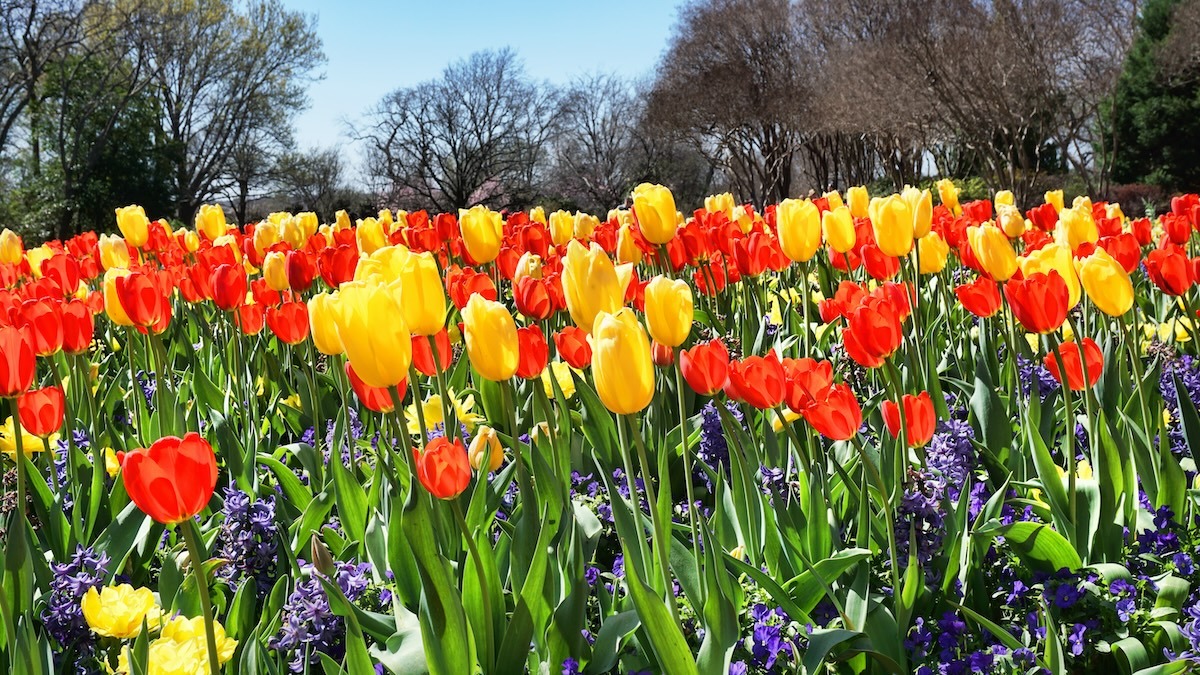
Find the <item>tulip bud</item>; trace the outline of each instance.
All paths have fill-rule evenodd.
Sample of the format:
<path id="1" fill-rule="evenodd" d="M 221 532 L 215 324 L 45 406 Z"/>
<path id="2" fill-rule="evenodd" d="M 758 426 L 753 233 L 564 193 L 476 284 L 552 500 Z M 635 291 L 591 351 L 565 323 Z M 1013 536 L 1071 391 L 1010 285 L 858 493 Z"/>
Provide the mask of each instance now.
<path id="1" fill-rule="evenodd" d="M 335 219 L 334 230 L 338 231 L 348 229 L 352 226 L 350 220 L 348 213 L 344 210 L 338 210 L 335 215 Z"/>
<path id="2" fill-rule="evenodd" d="M 691 331 L 694 311 L 691 290 L 687 283 L 681 280 L 672 280 L 662 276 L 658 276 L 649 282 L 645 290 L 645 311 L 649 332 L 655 341 L 669 347 L 677 347 L 686 341 Z"/>
<path id="3" fill-rule="evenodd" d="M 375 218 L 369 217 L 358 221 L 356 231 L 356 238 L 360 251 L 365 254 L 369 255 L 386 246 L 388 242 L 381 223 Z"/>
<path id="4" fill-rule="evenodd" d="M 872 223 L 877 245 L 884 254 L 895 257 L 903 257 L 908 255 L 912 248 L 914 233 L 912 211 L 906 201 L 897 194 L 886 198 L 875 214 L 872 214 Z"/>
<path id="5" fill-rule="evenodd" d="M 225 234 L 227 230 L 227 223 L 223 208 L 218 205 L 210 204 L 200 205 L 195 221 L 196 230 L 205 234 L 210 241 L 215 239 Z"/>
<path id="6" fill-rule="evenodd" d="M 727 217 L 731 217 L 736 204 L 733 195 L 728 192 L 716 195 L 712 195 L 705 198 L 704 203 L 705 211 L 712 213 L 724 213 Z"/>
<path id="7" fill-rule="evenodd" d="M 868 207 L 870 200 L 869 192 L 865 186 L 855 186 L 847 189 L 846 202 L 853 218 L 858 218 L 869 217 Z"/>
<path id="8" fill-rule="evenodd" d="M 279 251 L 270 251 L 263 259 L 263 277 L 270 289 L 281 292 L 290 289 L 287 273 L 287 266 L 286 253 Z"/>
<path id="9" fill-rule="evenodd" d="M 822 225 L 825 241 L 836 253 L 845 253 L 854 247 L 856 236 L 853 219 L 848 208 L 843 206 L 823 213 Z"/>
<path id="10" fill-rule="evenodd" d="M 498 382 L 507 380 L 513 376 L 519 364 L 519 344 L 516 326 L 512 316 L 502 304 L 488 300 L 478 294 L 471 296 L 462 312 L 467 353 L 471 363 L 483 378 Z"/>
<path id="11" fill-rule="evenodd" d="M 1014 195 L 1010 190 L 1001 190 L 996 193 L 993 201 L 998 211 L 1000 206 L 1014 206 L 1015 202 Z"/>
<path id="12" fill-rule="evenodd" d="M 938 191 L 941 203 L 949 209 L 953 215 L 960 215 L 962 211 L 959 201 L 959 197 L 960 189 L 949 179 L 941 179 L 935 184 Z"/>
<path id="13" fill-rule="evenodd" d="M 654 392 L 654 375 L 650 344 L 645 332 L 631 309 L 623 308 L 612 314 L 603 311 L 597 316 L 593 330 L 593 351 L 592 366 L 598 395 L 604 405 L 611 411 L 618 414 L 634 414 L 646 408 L 652 400 Z"/>
<path id="14" fill-rule="evenodd" d="M 254 227 L 253 242 L 255 251 L 259 256 L 263 256 L 268 248 L 283 240 L 277 224 L 268 220 L 266 221 L 261 221 Z"/>
<path id="15" fill-rule="evenodd" d="M 337 326 L 335 318 L 338 310 L 337 302 L 339 298 L 336 292 L 332 295 L 325 293 L 318 293 L 310 299 L 308 304 L 309 308 L 310 332 L 317 350 L 326 355 L 337 355 L 343 353 L 344 349 L 337 332 Z"/>
<path id="16" fill-rule="evenodd" d="M 632 227 L 627 224 L 619 228 L 618 237 L 618 241 L 616 253 L 617 262 L 621 264 L 630 263 L 636 266 L 641 263 L 643 255 L 641 249 L 639 248 L 632 232 Z"/>
<path id="17" fill-rule="evenodd" d="M 1134 291 L 1129 276 L 1121 265 L 1102 248 L 1098 248 L 1094 253 L 1078 264 L 1080 281 L 1088 296 L 1099 310 L 1111 316 L 1122 316 L 1132 308 L 1134 300 Z"/>
<path id="18" fill-rule="evenodd" d="M 412 253 L 402 256 L 399 274 L 400 284 L 400 300 L 409 330 L 416 335 L 434 335 L 444 328 L 447 306 L 447 300 L 435 259 L 430 251 L 418 254 Z"/>
<path id="19" fill-rule="evenodd" d="M 6 227 L 0 235 L 0 263 L 13 265 L 19 264 L 24 256 L 23 245 L 20 236 Z"/>
<path id="20" fill-rule="evenodd" d="M 1002 282 L 1008 280 L 1015 272 L 1018 266 L 1015 253 L 1005 233 L 990 222 L 968 228 L 968 241 L 971 249 L 984 272 L 995 281 Z"/>
<path id="21" fill-rule="evenodd" d="M 662 367 L 666 367 L 672 365 L 674 361 L 674 352 L 673 348 L 667 345 L 654 341 L 651 348 L 652 360 L 655 366 Z"/>
<path id="22" fill-rule="evenodd" d="M 550 214 L 548 224 L 552 241 L 556 247 L 564 245 L 574 237 L 574 229 L 575 217 L 569 212 L 563 210 L 559 210 Z"/>
<path id="23" fill-rule="evenodd" d="M 118 228 L 129 245 L 140 248 L 148 242 L 150 223 L 142 207 L 137 205 L 132 205 L 115 209 Z"/>
<path id="24" fill-rule="evenodd" d="M 930 232 L 920 239 L 917 247 L 919 260 L 919 273 L 924 274 L 935 274 L 941 271 L 946 266 L 949 249 L 948 245 L 937 232 Z"/>
<path id="25" fill-rule="evenodd" d="M 912 217 L 912 226 L 915 239 L 920 239 L 930 232 L 932 224 L 932 198 L 929 190 L 919 190 L 910 187 L 903 190 L 902 197 L 909 207 Z"/>
<path id="26" fill-rule="evenodd" d="M 411 337 L 398 291 L 394 286 L 351 281 L 342 284 L 339 291 L 338 310 L 332 314 L 338 337 L 352 366 L 365 383 L 373 387 L 391 387 L 406 379 L 411 361 Z"/>
<path id="27" fill-rule="evenodd" d="M 638 223 L 644 237 L 652 244 L 665 244 L 674 237 L 677 227 L 677 215 L 674 198 L 669 189 L 661 185 L 643 183 L 633 191 L 633 206 L 638 218 Z"/>
<path id="28" fill-rule="evenodd" d="M 576 212 L 574 219 L 574 238 L 584 240 L 590 238 L 595 229 L 600 225 L 599 217 L 581 212 Z"/>
<path id="29" fill-rule="evenodd" d="M 821 242 L 821 222 L 819 209 L 811 201 L 805 200 L 787 199 L 779 204 L 776 211 L 776 221 L 780 248 L 788 259 L 797 262 L 806 262 L 812 258 Z"/>
<path id="30" fill-rule="evenodd" d="M 469 461 L 472 468 L 479 472 L 495 472 L 502 466 L 504 455 L 497 432 L 487 425 L 481 425 L 478 429 L 468 448 Z"/>
<path id="31" fill-rule="evenodd" d="M 602 312 L 614 313 L 623 306 L 625 291 L 628 281 L 622 283 L 612 262 L 599 245 L 593 242 L 588 248 L 576 241 L 568 243 L 567 253 L 563 261 L 562 284 L 568 311 L 576 325 L 586 331 L 590 331 L 597 315 Z"/>
<path id="32" fill-rule="evenodd" d="M 1014 239 L 1021 236 L 1025 230 L 1025 220 L 1023 214 L 1013 206 L 1000 204 L 997 208 L 997 223 L 1010 239 Z"/>
<path id="33" fill-rule="evenodd" d="M 1056 212 L 1061 212 L 1064 208 L 1064 195 L 1063 190 L 1047 191 L 1044 196 L 1045 203 L 1052 205 Z"/>
<path id="34" fill-rule="evenodd" d="M 460 211 L 459 219 L 464 244 L 471 258 L 481 264 L 495 260 L 499 253 L 503 231 L 504 222 L 500 213 L 494 212 L 482 205 L 477 205 L 466 211 Z"/>

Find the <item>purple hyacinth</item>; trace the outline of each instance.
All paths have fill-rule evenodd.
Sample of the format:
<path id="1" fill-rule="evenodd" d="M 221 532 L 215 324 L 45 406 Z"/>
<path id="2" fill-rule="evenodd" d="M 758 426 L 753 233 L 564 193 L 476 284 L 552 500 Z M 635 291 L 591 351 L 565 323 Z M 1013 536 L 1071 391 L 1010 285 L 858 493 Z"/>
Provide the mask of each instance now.
<path id="1" fill-rule="evenodd" d="M 1030 359 L 1022 355 L 1018 354 L 1016 358 L 1016 364 L 1022 395 L 1029 396 L 1035 384 L 1040 397 L 1043 400 L 1048 394 L 1057 390 L 1061 386 L 1040 361 Z"/>
<path id="2" fill-rule="evenodd" d="M 976 465 L 976 453 L 973 442 L 974 432 L 971 426 L 963 421 L 951 419 L 940 422 L 938 428 L 927 449 L 926 457 L 928 466 L 939 474 L 947 486 L 950 500 L 957 501 L 963 487 L 967 484 Z"/>
<path id="3" fill-rule="evenodd" d="M 82 673 L 94 670 L 95 663 L 96 636 L 90 629 L 83 615 L 81 604 L 83 597 L 90 589 L 102 587 L 108 572 L 109 558 L 105 553 L 96 554 L 92 549 L 80 546 L 66 564 L 52 564 L 53 578 L 41 618 L 47 633 L 66 651 L 72 650 L 75 672 Z"/>
<path id="4" fill-rule="evenodd" d="M 911 483 L 905 491 L 898 509 L 895 529 L 900 565 L 906 569 L 910 546 L 915 544 L 917 557 L 930 580 L 935 580 L 941 573 L 928 564 L 940 552 L 943 538 L 945 514 L 942 507 L 942 501 L 946 491 L 945 481 L 940 477 L 927 472 L 910 474 Z"/>
<path id="5" fill-rule="evenodd" d="M 304 672 L 307 666 L 317 666 L 321 663 L 319 654 L 323 653 L 339 662 L 345 651 L 344 638 L 345 634 L 344 619 L 333 613 L 327 596 L 317 576 L 319 572 L 310 564 L 300 561 L 304 578 L 298 582 L 283 607 L 283 624 L 278 634 L 269 640 L 268 645 L 271 649 L 290 654 L 289 670 L 296 673 Z M 366 563 L 336 562 L 333 580 L 351 602 L 359 599 L 369 586 L 367 574 L 371 566 Z"/>
<path id="6" fill-rule="evenodd" d="M 714 471 L 729 471 L 729 457 L 727 441 L 722 424 L 721 415 L 714 402 L 710 401 L 702 410 L 700 446 L 696 449 L 696 457 Z M 726 409 L 737 422 L 744 423 L 744 416 L 735 403 L 726 403 Z M 713 486 L 707 473 L 697 466 L 695 473 L 711 490 Z"/>
<path id="7" fill-rule="evenodd" d="M 251 502 L 248 494 L 236 488 L 226 488 L 223 510 L 224 518 L 218 534 L 218 548 L 230 563 L 222 568 L 221 574 L 232 585 L 237 585 L 244 578 L 254 579 L 259 595 L 266 594 L 276 581 L 279 558 L 277 552 L 279 534 L 275 514 L 275 501 L 273 495 Z"/>

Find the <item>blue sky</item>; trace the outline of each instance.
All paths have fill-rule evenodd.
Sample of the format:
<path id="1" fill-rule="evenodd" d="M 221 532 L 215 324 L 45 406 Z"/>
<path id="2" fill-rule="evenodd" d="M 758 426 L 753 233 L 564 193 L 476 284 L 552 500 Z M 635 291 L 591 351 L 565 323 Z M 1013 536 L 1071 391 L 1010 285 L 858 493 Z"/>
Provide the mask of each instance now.
<path id="1" fill-rule="evenodd" d="M 310 107 L 297 118 L 297 139 L 301 147 L 346 145 L 345 121 L 353 121 L 389 91 L 439 76 L 445 65 L 479 50 L 509 46 L 517 50 L 530 76 L 561 84 L 580 74 L 611 72 L 633 78 L 650 75 L 665 48 L 676 18 L 677 0 L 549 0 L 503 1 L 457 0 L 374 2 L 363 0 L 284 0 L 287 7 L 316 15 L 326 55 L 325 79 L 310 85 Z M 358 152 L 354 148 L 351 170 L 358 170 Z"/>

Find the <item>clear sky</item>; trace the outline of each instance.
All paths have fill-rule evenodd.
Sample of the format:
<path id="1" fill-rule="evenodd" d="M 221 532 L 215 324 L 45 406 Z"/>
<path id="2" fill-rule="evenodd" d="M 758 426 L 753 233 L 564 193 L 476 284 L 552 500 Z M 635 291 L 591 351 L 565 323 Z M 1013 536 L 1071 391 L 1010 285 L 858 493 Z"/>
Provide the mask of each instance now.
<path id="1" fill-rule="evenodd" d="M 310 86 L 310 107 L 297 119 L 297 139 L 301 147 L 350 145 L 345 126 L 390 91 L 438 77 L 446 65 L 479 50 L 512 46 L 523 60 L 529 75 L 558 84 L 587 73 L 612 72 L 632 79 L 650 75 L 663 52 L 675 22 L 678 0 L 533 0 L 511 1 L 454 0 L 374 2 L 366 0 L 283 0 L 288 7 L 316 15 L 327 61 L 323 80 Z M 358 148 L 351 148 L 350 170 L 359 170 Z"/>

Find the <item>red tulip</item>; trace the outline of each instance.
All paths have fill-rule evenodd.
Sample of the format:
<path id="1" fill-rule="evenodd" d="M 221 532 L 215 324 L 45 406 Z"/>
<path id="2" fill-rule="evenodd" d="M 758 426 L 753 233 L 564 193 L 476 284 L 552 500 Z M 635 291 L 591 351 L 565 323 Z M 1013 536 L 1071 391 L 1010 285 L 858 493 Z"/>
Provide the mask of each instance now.
<path id="1" fill-rule="evenodd" d="M 840 282 L 833 298 L 825 299 L 818 304 L 818 309 L 823 323 L 830 323 L 839 318 L 844 318 L 857 308 L 859 304 L 867 294 L 864 288 L 851 281 L 845 280 Z"/>
<path id="2" fill-rule="evenodd" d="M 40 356 L 49 356 L 58 352 L 62 347 L 64 340 L 64 331 L 63 320 L 60 307 L 61 300 L 31 300 L 24 303 L 22 309 L 22 314 L 32 340 L 35 352 Z"/>
<path id="3" fill-rule="evenodd" d="M 572 367 L 578 369 L 583 369 L 590 365 L 592 357 L 592 349 L 587 333 L 576 326 L 568 326 L 553 335 L 558 356 Z"/>
<path id="4" fill-rule="evenodd" d="M 74 354 L 82 353 L 88 350 L 93 340 L 94 334 L 94 319 L 90 308 L 84 303 L 78 300 L 70 300 L 62 306 L 63 332 L 63 348 L 67 353 Z"/>
<path id="5" fill-rule="evenodd" d="M 342 283 L 353 279 L 359 260 L 359 252 L 355 244 L 341 244 L 340 245 L 328 247 L 321 251 L 318 260 L 318 266 L 321 276 L 330 287 L 335 289 L 339 287 Z M 353 235 L 353 231 L 345 230 L 349 232 Z"/>
<path id="6" fill-rule="evenodd" d="M 517 333 L 519 349 L 519 358 L 516 372 L 517 376 L 526 379 L 538 378 L 547 365 L 549 354 L 549 348 L 541 329 L 536 326 L 527 326 L 518 329 Z"/>
<path id="7" fill-rule="evenodd" d="M 1188 291 L 1195 280 L 1187 257 L 1183 250 L 1175 246 L 1169 246 L 1153 250 L 1145 257 L 1145 264 L 1150 280 L 1165 293 L 1174 296 L 1182 295 Z"/>
<path id="8" fill-rule="evenodd" d="M 447 330 L 443 328 L 433 336 L 424 336 L 412 335 L 411 340 L 412 362 L 417 371 L 428 377 L 435 377 L 439 371 L 445 372 L 451 364 L 453 359 L 453 351 L 451 347 Z M 436 349 L 437 357 L 435 362 L 433 349 Z"/>
<path id="9" fill-rule="evenodd" d="M 909 447 L 922 447 L 932 439 L 936 426 L 936 414 L 929 393 L 924 392 L 915 396 L 906 394 L 902 397 L 905 438 Z M 881 412 L 888 431 L 895 438 L 899 438 L 901 423 L 900 407 L 892 400 L 883 401 Z"/>
<path id="10" fill-rule="evenodd" d="M 732 390 L 737 395 L 732 397 L 743 401 L 759 409 L 774 409 L 783 402 L 786 391 L 785 375 L 782 364 L 774 350 L 770 350 L 766 357 L 752 356 L 730 364 L 728 391 Z"/>
<path id="11" fill-rule="evenodd" d="M 1141 248 L 1134 235 L 1130 233 L 1122 233 L 1113 236 L 1101 238 L 1098 243 L 1100 248 L 1104 249 L 1112 257 L 1119 262 L 1127 274 L 1132 274 L 1141 261 Z"/>
<path id="12" fill-rule="evenodd" d="M 728 379 L 730 360 L 728 351 L 723 343 L 717 338 L 680 352 L 679 365 L 683 377 L 695 392 L 707 396 L 712 396 L 721 391 Z"/>
<path id="13" fill-rule="evenodd" d="M 866 299 L 847 318 L 847 324 L 842 335 L 847 355 L 868 369 L 877 367 L 898 350 L 903 338 L 903 329 L 900 315 L 893 304 L 877 297 L 871 296 Z"/>
<path id="14" fill-rule="evenodd" d="M 0 329 L 0 397 L 13 398 L 26 391 L 32 384 L 35 375 L 36 357 L 31 341 L 26 330 L 10 325 L 2 325 Z"/>
<path id="15" fill-rule="evenodd" d="M 129 497 L 139 508 L 157 522 L 167 525 L 173 525 L 193 517 L 204 509 L 211 497 L 217 481 L 218 471 L 215 455 L 210 444 L 195 432 L 190 432 L 181 439 L 177 437 L 165 437 L 152 444 L 149 449 L 137 449 L 126 454 L 122 463 L 122 474 Z"/>
<path id="16" fill-rule="evenodd" d="M 987 318 L 992 316 L 1002 307 L 1002 300 L 998 285 L 990 278 L 980 276 L 970 283 L 958 285 L 955 289 L 955 293 L 963 307 L 972 314 L 981 318 Z"/>
<path id="17" fill-rule="evenodd" d="M 513 288 L 513 295 L 516 308 L 523 315 L 537 321 L 544 320 L 553 314 L 554 310 L 549 290 L 543 280 L 534 278 L 529 275 L 521 278 Z"/>
<path id="18" fill-rule="evenodd" d="M 832 384 L 833 372 L 832 364 L 827 361 L 817 361 L 808 357 L 799 359 L 784 359 L 783 365 L 787 380 L 786 387 L 786 399 L 789 409 L 801 414 L 824 398 Z"/>
<path id="19" fill-rule="evenodd" d="M 1053 231 L 1059 219 L 1057 209 L 1051 204 L 1046 203 L 1027 211 L 1026 216 L 1036 227 L 1045 232 Z"/>
<path id="20" fill-rule="evenodd" d="M 71 256 L 60 252 L 42 261 L 41 270 L 43 277 L 54 281 L 61 290 L 61 296 L 71 296 L 78 290 L 80 282 L 80 264 Z"/>
<path id="21" fill-rule="evenodd" d="M 459 437 L 451 441 L 444 437 L 439 437 L 430 442 L 423 452 L 417 448 L 413 451 L 418 480 L 430 494 L 439 499 L 453 499 L 462 493 L 469 484 L 471 472 L 467 451 Z"/>
<path id="22" fill-rule="evenodd" d="M 853 391 L 848 384 L 842 383 L 831 386 L 826 392 L 825 396 L 806 409 L 803 414 L 806 421 L 823 436 L 832 440 L 849 440 L 855 436 L 862 423 L 861 408 Z"/>
<path id="23" fill-rule="evenodd" d="M 872 278 L 880 281 L 894 278 L 900 271 L 900 262 L 899 258 L 887 255 L 874 243 L 863 245 L 861 253 L 865 269 Z"/>
<path id="24" fill-rule="evenodd" d="M 1004 293 L 1014 317 L 1030 332 L 1041 333 L 1049 333 L 1058 329 L 1065 320 L 1068 310 L 1069 292 L 1065 282 L 1056 270 L 1052 270 L 1049 274 L 1037 273 L 1024 278 L 1013 277 L 1004 285 Z"/>
<path id="25" fill-rule="evenodd" d="M 316 276 L 316 267 L 310 254 L 304 251 L 289 251 L 286 255 L 286 269 L 289 286 L 295 293 L 304 293 L 310 288 Z"/>
<path id="26" fill-rule="evenodd" d="M 771 263 L 773 256 L 770 237 L 761 232 L 753 232 L 747 237 L 739 238 L 734 242 L 733 257 L 739 273 L 745 276 L 757 277 L 763 273 Z"/>
<path id="27" fill-rule="evenodd" d="M 497 292 L 491 278 L 470 268 L 461 269 L 454 267 L 447 272 L 446 279 L 447 292 L 451 300 L 458 309 L 464 309 L 471 295 L 478 293 L 486 299 L 493 301 L 497 299 Z"/>
<path id="28" fill-rule="evenodd" d="M 257 304 L 243 304 L 234 311 L 235 323 L 245 335 L 256 335 L 264 328 L 265 318 L 264 306 Z"/>
<path id="29" fill-rule="evenodd" d="M 1168 239 L 1173 243 L 1177 245 L 1182 246 L 1186 244 L 1190 238 L 1192 230 L 1192 225 L 1187 218 L 1180 217 L 1173 214 L 1164 214 L 1160 219 L 1160 223 Z"/>
<path id="30" fill-rule="evenodd" d="M 364 406 L 373 411 L 381 413 L 391 412 L 394 408 L 394 402 L 389 388 L 375 387 L 366 384 L 353 369 L 348 360 L 343 366 L 356 396 Z M 407 390 L 407 378 L 394 385 L 398 388 L 398 395 L 402 400 Z"/>
<path id="31" fill-rule="evenodd" d="M 1059 350 L 1067 376 L 1068 387 L 1073 391 L 1079 391 L 1096 386 L 1103 370 L 1103 354 L 1093 339 L 1085 337 L 1082 341 L 1083 360 L 1081 357 L 1080 343 L 1075 341 L 1061 343 Z M 1044 364 L 1055 380 L 1062 384 L 1062 378 L 1055 355 L 1052 351 L 1044 356 Z M 1087 369 L 1086 388 L 1084 374 L 1084 362 Z"/>
<path id="32" fill-rule="evenodd" d="M 244 268 L 240 264 L 220 265 L 212 271 L 211 279 L 214 304 L 222 310 L 229 311 L 236 309 L 245 303 L 248 289 L 248 279 Z"/>
<path id="33" fill-rule="evenodd" d="M 651 352 L 652 362 L 659 367 L 666 367 L 674 364 L 674 350 L 671 346 L 654 341 L 652 341 L 651 348 Z"/>
<path id="34" fill-rule="evenodd" d="M 61 387 L 51 386 L 23 393 L 18 398 L 18 412 L 21 426 L 34 435 L 45 438 L 58 431 L 63 424 L 65 413 L 65 396 Z"/>
<path id="35" fill-rule="evenodd" d="M 278 307 L 269 307 L 266 311 L 265 319 L 272 332 L 285 343 L 294 345 L 305 341 L 309 334 L 310 327 L 307 304 L 302 302 L 287 302 Z"/>
<path id="36" fill-rule="evenodd" d="M 167 290 L 162 284 L 159 276 L 148 268 L 143 269 L 115 279 L 115 288 L 118 301 L 133 324 L 143 328 L 153 328 L 157 332 L 164 330 L 171 316 L 171 307 L 167 294 Z"/>

